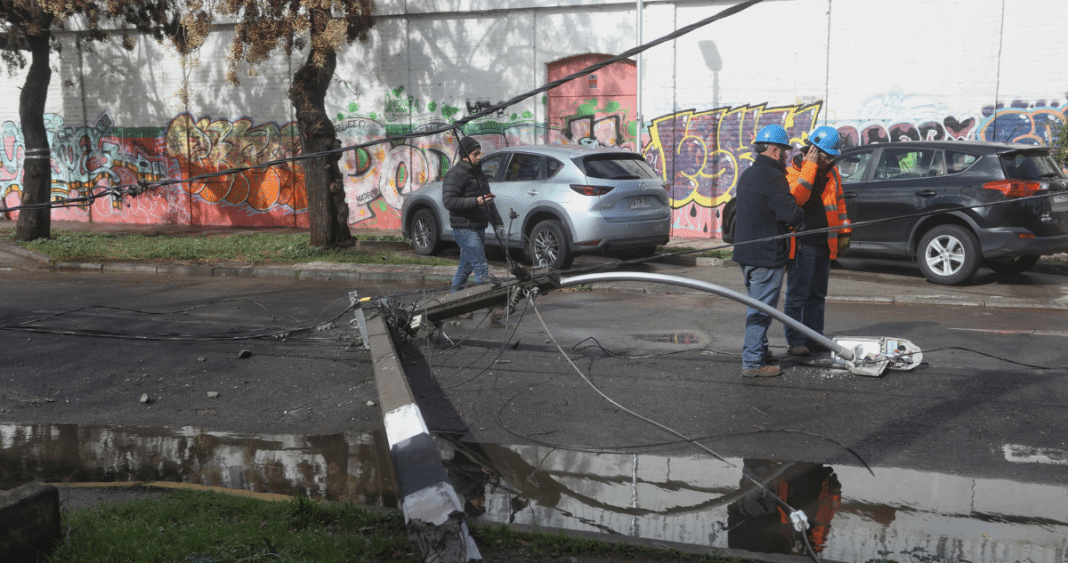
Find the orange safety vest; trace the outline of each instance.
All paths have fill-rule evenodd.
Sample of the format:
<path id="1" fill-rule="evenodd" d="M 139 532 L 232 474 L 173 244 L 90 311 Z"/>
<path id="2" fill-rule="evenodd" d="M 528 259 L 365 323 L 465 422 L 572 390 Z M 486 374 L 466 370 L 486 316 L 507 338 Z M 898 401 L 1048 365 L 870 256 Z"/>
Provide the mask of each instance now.
<path id="1" fill-rule="evenodd" d="M 827 231 L 827 240 L 830 252 L 830 260 L 836 260 L 838 252 L 838 239 L 839 233 L 847 234 L 851 232 L 841 185 L 841 177 L 836 168 L 832 166 L 827 173 L 827 185 L 822 193 L 822 199 L 829 227 L 839 227 L 845 225 L 844 229 Z M 818 166 L 815 162 L 803 161 L 801 169 L 795 165 L 790 167 L 787 174 L 790 190 L 798 206 L 802 206 L 809 200 L 815 183 Z M 789 257 L 794 259 L 796 248 L 796 238 L 790 238 L 791 245 Z"/>

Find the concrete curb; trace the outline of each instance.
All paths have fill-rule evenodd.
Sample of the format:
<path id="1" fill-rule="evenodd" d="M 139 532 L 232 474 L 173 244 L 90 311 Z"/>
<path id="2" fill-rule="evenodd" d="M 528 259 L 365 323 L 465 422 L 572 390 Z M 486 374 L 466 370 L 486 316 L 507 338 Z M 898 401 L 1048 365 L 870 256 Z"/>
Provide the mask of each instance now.
<path id="1" fill-rule="evenodd" d="M 32 260 L 53 272 L 85 272 L 171 276 L 192 276 L 307 280 L 381 284 L 414 284 L 429 288 L 443 288 L 449 286 L 456 266 L 433 266 L 378 264 L 343 264 L 319 262 L 283 266 L 228 264 L 195 264 L 95 263 L 77 263 L 53 262 L 49 257 L 0 240 L 0 251 Z M 831 295 L 826 299 L 831 302 L 914 305 L 919 304 L 970 307 L 1068 310 L 1068 300 L 1042 302 L 1007 297 L 901 296 L 861 295 Z M 651 261 L 696 268 L 724 268 L 739 267 L 737 263 L 729 259 L 666 254 Z M 631 283 L 591 284 L 591 289 L 605 291 L 637 292 L 647 294 L 658 293 L 657 288 Z M 408 249 L 408 242 L 373 241 L 362 244 L 366 249 L 387 252 L 402 252 Z M 1068 276 L 1068 264 L 1040 262 L 1033 267 L 1038 272 Z M 491 273 L 501 278 L 509 276 L 505 268 L 491 268 Z"/>
<path id="2" fill-rule="evenodd" d="M 18 256 L 46 264 L 48 264 L 52 262 L 51 258 L 47 256 L 0 239 L 0 251 L 6 252 Z"/>
<path id="3" fill-rule="evenodd" d="M 34 563 L 52 553 L 54 547 L 61 538 L 61 527 L 58 488 L 39 482 L 33 482 L 8 491 L 0 491 L 0 552 L 5 562 L 16 563 Z"/>
<path id="4" fill-rule="evenodd" d="M 410 538 L 418 544 L 427 561 L 453 561 L 457 562 L 482 561 L 481 556 L 466 524 L 462 501 L 450 483 L 440 455 L 407 382 L 407 377 L 395 350 L 392 337 L 382 315 L 368 320 L 368 336 L 386 434 L 391 453 L 401 505 Z"/>

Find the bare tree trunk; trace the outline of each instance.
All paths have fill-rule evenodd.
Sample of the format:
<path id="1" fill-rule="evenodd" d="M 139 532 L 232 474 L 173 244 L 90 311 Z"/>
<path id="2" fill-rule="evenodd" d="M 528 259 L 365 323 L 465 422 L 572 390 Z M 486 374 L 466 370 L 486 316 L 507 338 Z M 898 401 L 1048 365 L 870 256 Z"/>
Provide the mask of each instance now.
<path id="1" fill-rule="evenodd" d="M 334 155 L 303 160 L 304 178 L 307 195 L 312 246 L 329 247 L 348 246 L 354 243 L 348 224 L 349 209 L 345 199 L 343 179 L 338 163 L 341 157 L 340 153 Z M 336 51 L 318 52 L 313 46 L 305 64 L 296 72 L 290 94 L 290 99 L 294 106 L 304 154 L 340 148 L 341 144 L 336 135 L 336 131 L 325 111 L 325 96 L 336 67 Z M 318 56 L 325 61 L 321 67 L 311 61 Z M 316 26 L 314 21 L 312 46 L 316 44 L 314 36 Z"/>
<path id="2" fill-rule="evenodd" d="M 26 37 L 31 55 L 31 64 L 20 97 L 19 109 L 25 149 L 22 184 L 22 205 L 48 203 L 50 199 L 51 177 L 50 151 L 44 120 L 45 102 L 51 75 L 50 62 L 50 32 L 46 24 L 41 35 Z M 26 241 L 50 237 L 50 209 L 46 207 L 41 209 L 23 210 L 19 212 L 15 236 L 15 240 Z"/>

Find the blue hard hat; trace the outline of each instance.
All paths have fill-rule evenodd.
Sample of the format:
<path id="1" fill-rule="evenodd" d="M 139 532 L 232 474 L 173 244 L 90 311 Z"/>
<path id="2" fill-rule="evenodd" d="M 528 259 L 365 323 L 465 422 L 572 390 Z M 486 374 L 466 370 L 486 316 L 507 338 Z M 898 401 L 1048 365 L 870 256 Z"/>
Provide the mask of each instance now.
<path id="1" fill-rule="evenodd" d="M 758 132 L 754 141 L 756 143 L 767 143 L 781 145 L 790 148 L 791 146 L 786 130 L 780 125 L 767 125 Z"/>
<path id="2" fill-rule="evenodd" d="M 808 138 L 808 142 L 816 146 L 826 153 L 832 156 L 836 156 L 840 155 L 839 145 L 840 141 L 840 136 L 837 130 L 832 127 L 824 125 L 817 128 L 810 133 Z"/>

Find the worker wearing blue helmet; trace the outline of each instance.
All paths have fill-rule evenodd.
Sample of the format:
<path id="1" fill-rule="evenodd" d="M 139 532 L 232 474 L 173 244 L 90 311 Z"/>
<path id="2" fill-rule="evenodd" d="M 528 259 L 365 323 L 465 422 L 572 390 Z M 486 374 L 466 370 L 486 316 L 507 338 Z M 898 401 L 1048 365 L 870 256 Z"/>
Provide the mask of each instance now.
<path id="1" fill-rule="evenodd" d="M 789 245 L 786 239 L 762 240 L 785 234 L 801 225 L 803 214 L 791 195 L 786 176 L 786 156 L 792 148 L 787 132 L 780 125 L 770 125 L 761 129 L 755 137 L 753 147 L 753 163 L 739 178 L 736 190 L 734 258 L 742 267 L 743 279 L 749 296 L 762 302 L 773 308 L 777 307 L 784 277 L 784 270 L 789 254 Z M 772 318 L 768 315 L 751 307 L 747 311 L 742 363 L 742 375 L 746 377 L 771 377 L 781 375 L 780 367 L 769 363 L 772 359 L 767 334 Z"/>
<path id="2" fill-rule="evenodd" d="M 815 128 L 808 136 L 807 145 L 802 151 L 804 156 L 796 156 L 788 174 L 791 193 L 804 213 L 804 230 L 791 242 L 789 270 L 784 313 L 816 332 L 823 334 L 825 303 L 829 283 L 830 263 L 849 248 L 850 231 L 840 174 L 834 165 L 833 157 L 840 155 L 840 138 L 837 130 L 827 125 Z M 808 356 L 818 344 L 807 342 L 804 335 L 790 327 L 784 326 L 788 354 L 796 356 Z M 821 231 L 806 235 L 803 231 Z"/>

